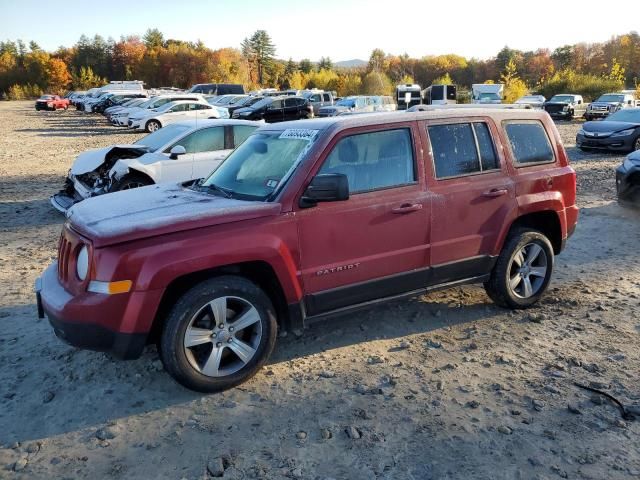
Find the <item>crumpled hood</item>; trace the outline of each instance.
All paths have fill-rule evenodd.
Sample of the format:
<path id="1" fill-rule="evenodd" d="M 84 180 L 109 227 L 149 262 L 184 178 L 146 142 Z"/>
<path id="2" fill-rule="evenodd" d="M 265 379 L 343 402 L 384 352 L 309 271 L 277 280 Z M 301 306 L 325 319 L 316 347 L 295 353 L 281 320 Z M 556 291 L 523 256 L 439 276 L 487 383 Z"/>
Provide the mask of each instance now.
<path id="1" fill-rule="evenodd" d="M 73 228 L 93 241 L 93 246 L 98 247 L 171 233 L 280 214 L 281 207 L 280 203 L 234 200 L 188 189 L 179 184 L 158 184 L 90 198 L 75 205 L 68 211 L 67 216 Z"/>
<path id="2" fill-rule="evenodd" d="M 71 174 L 78 175 L 90 172 L 99 167 L 106 159 L 109 153 L 115 149 L 140 150 L 141 155 L 147 152 L 146 148 L 140 145 L 128 144 L 123 144 L 119 145 L 114 145 L 97 149 L 87 151 L 80 154 L 73 163 L 71 169 Z"/>

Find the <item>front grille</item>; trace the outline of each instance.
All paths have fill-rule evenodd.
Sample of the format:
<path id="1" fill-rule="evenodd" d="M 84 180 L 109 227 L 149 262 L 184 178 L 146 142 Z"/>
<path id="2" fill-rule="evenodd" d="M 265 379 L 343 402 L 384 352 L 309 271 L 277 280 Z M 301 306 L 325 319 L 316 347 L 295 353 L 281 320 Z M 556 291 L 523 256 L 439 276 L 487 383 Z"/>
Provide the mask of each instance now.
<path id="1" fill-rule="evenodd" d="M 66 238 L 64 230 L 60 239 L 58 251 L 58 275 L 59 279 L 63 285 L 67 285 L 69 278 L 69 264 L 71 255 L 72 243 Z"/>
<path id="2" fill-rule="evenodd" d="M 547 112 L 551 114 L 553 113 L 557 113 L 561 112 L 564 107 L 564 105 L 548 105 L 543 108 L 547 111 Z"/>

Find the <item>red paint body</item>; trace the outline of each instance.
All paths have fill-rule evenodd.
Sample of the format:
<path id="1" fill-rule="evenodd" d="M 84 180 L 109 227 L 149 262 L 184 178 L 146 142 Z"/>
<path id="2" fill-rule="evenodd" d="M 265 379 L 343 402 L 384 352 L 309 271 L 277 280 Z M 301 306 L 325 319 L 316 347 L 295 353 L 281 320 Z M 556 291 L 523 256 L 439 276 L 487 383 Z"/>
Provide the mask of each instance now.
<path id="1" fill-rule="evenodd" d="M 106 195 L 79 204 L 78 213 L 65 224 L 62 234 L 68 253 L 60 252 L 60 262 L 66 263 L 59 276 L 54 265 L 43 275 L 42 300 L 47 314 L 70 324 L 90 323 L 115 332 L 147 334 L 157 319 L 158 306 L 172 282 L 194 272 L 210 271 L 247 262 L 260 262 L 271 267 L 287 305 L 303 304 L 308 295 L 480 256 L 497 257 L 513 223 L 523 215 L 539 212 L 553 213 L 560 227 L 558 253 L 577 223 L 576 179 L 553 122 L 546 113 L 535 111 L 459 109 L 407 114 L 401 113 L 354 116 L 345 120 L 325 119 L 266 126 L 265 131 L 307 127 L 321 129 L 320 137 L 274 203 L 243 202 L 187 191 L 174 185 L 156 186 L 132 191 Z M 348 201 L 320 203 L 312 208 L 300 208 L 297 201 L 337 141 L 348 134 L 391 128 L 411 128 L 418 180 L 412 185 L 352 195 Z M 436 180 L 426 126 L 433 123 L 473 121 L 488 122 L 501 166 L 501 170 L 445 180 Z M 501 123 L 503 119 L 541 120 L 550 138 L 556 159 L 555 163 L 516 168 Z M 87 293 L 86 288 L 90 279 L 105 281 L 133 280 L 131 293 L 112 295 Z M 86 282 L 80 282 L 75 275 L 75 256 L 81 242 L 89 245 L 91 269 Z M 163 201 L 163 220 L 145 220 L 146 205 Z M 193 205 L 188 214 L 180 213 L 185 205 Z M 135 204 L 127 210 L 127 202 Z"/>
<path id="2" fill-rule="evenodd" d="M 38 99 L 35 106 L 37 110 L 43 109 L 45 110 L 50 109 L 48 110 L 66 109 L 70 104 L 69 100 L 56 95 L 54 95 L 49 99 Z"/>

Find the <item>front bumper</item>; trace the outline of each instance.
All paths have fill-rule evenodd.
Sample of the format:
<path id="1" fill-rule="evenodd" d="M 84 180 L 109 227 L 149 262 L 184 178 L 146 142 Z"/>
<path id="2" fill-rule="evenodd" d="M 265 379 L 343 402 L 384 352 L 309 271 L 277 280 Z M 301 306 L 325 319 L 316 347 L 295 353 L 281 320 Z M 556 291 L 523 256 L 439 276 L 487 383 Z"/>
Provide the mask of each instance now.
<path id="1" fill-rule="evenodd" d="M 36 298 L 40 318 L 48 317 L 56 335 L 68 344 L 80 348 L 98 351 L 108 352 L 121 359 L 134 359 L 140 356 L 146 344 L 149 330 L 155 313 L 155 308 L 151 317 L 144 314 L 148 301 L 158 302 L 157 292 L 153 291 L 110 295 L 85 292 L 75 296 L 66 291 L 59 281 L 57 273 L 57 262 L 47 268 L 36 282 Z"/>
<path id="2" fill-rule="evenodd" d="M 558 111 L 553 113 L 549 112 L 548 112 L 551 117 L 554 118 L 564 119 L 565 118 L 570 118 L 574 114 L 570 111 Z"/>
<path id="3" fill-rule="evenodd" d="M 576 145 L 581 148 L 600 149 L 618 151 L 629 151 L 633 149 L 634 135 L 632 135 L 621 137 L 613 137 L 611 136 L 602 138 L 586 136 L 582 134 L 578 134 L 576 137 Z"/>
<path id="4" fill-rule="evenodd" d="M 622 165 L 616 169 L 616 187 L 617 197 L 620 202 L 632 204 L 636 206 L 640 206 L 640 183 L 630 181 L 632 175 L 636 176 L 640 175 L 640 167 L 633 167 L 628 170 Z"/>
<path id="5" fill-rule="evenodd" d="M 605 118 L 614 112 L 604 111 L 587 111 L 585 114 L 585 118 L 589 118 L 593 119 L 598 118 Z"/>

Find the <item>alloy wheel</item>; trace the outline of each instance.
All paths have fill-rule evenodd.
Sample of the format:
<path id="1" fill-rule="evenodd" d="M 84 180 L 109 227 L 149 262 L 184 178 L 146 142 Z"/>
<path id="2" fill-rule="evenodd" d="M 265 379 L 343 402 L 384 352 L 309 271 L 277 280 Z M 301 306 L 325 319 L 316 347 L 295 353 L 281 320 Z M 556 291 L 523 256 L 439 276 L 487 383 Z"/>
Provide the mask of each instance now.
<path id="1" fill-rule="evenodd" d="M 544 284 L 548 268 L 548 262 L 547 255 L 542 247 L 536 243 L 532 242 L 525 245 L 518 250 L 512 258 L 509 269 L 509 278 L 508 280 L 509 288 L 514 296 L 525 299 L 533 296 L 538 293 Z"/>
<path id="2" fill-rule="evenodd" d="M 225 296 L 217 298 L 206 304 L 196 312 L 189 322 L 184 335 L 183 344 L 186 357 L 191 366 L 197 371 L 207 376 L 214 377 L 222 377 L 234 374 L 244 367 L 254 358 L 262 337 L 262 325 L 259 313 L 255 306 L 246 300 L 238 297 Z"/>

